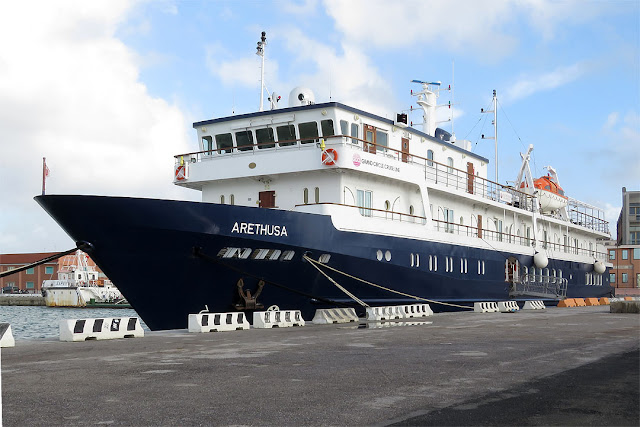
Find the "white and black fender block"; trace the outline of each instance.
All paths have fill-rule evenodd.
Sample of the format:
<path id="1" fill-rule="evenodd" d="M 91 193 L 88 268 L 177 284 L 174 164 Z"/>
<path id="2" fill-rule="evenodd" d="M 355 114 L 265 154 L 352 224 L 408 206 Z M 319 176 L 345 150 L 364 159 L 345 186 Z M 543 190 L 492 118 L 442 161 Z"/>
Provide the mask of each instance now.
<path id="1" fill-rule="evenodd" d="M 539 310 L 544 309 L 546 308 L 542 300 L 538 300 L 536 301 L 525 301 L 523 308 L 523 310 Z"/>
<path id="2" fill-rule="evenodd" d="M 499 311 L 504 313 L 505 312 L 515 312 L 519 311 L 519 307 L 516 301 L 499 301 L 498 304 Z"/>
<path id="3" fill-rule="evenodd" d="M 216 332 L 240 330 L 248 330 L 250 326 L 248 321 L 244 312 L 233 312 L 213 313 L 203 312 L 205 313 L 189 314 L 188 319 L 188 331 L 193 333 Z"/>
<path id="4" fill-rule="evenodd" d="M 15 347 L 15 341 L 13 336 L 11 327 L 10 323 L 0 323 L 0 347 L 4 348 L 7 347 Z"/>
<path id="5" fill-rule="evenodd" d="M 403 306 L 383 306 L 379 307 L 366 307 L 366 317 L 368 321 L 393 320 L 397 319 L 401 319 L 405 317 Z"/>
<path id="6" fill-rule="evenodd" d="M 485 313 L 498 312 L 499 310 L 497 302 L 478 302 L 474 303 L 474 312 L 483 313 Z"/>
<path id="7" fill-rule="evenodd" d="M 359 320 L 354 308 L 333 308 L 331 309 L 317 309 L 315 313 L 314 317 L 312 321 L 315 324 L 327 324 L 344 323 L 357 322 Z"/>
<path id="8" fill-rule="evenodd" d="M 292 327 L 297 326 L 304 326 L 305 322 L 301 314 L 301 310 L 266 310 L 268 311 L 254 312 L 253 315 L 253 327 L 256 328 Z"/>
<path id="9" fill-rule="evenodd" d="M 407 305 L 403 306 L 404 312 L 404 318 L 413 318 L 433 316 L 433 312 L 429 305 L 430 304 L 413 304 L 411 305 Z"/>
<path id="10" fill-rule="evenodd" d="M 138 317 L 115 317 L 111 318 L 96 318 L 74 319 L 64 319 L 59 322 L 60 341 L 73 342 L 92 340 L 101 340 L 144 337 L 144 332 Z"/>

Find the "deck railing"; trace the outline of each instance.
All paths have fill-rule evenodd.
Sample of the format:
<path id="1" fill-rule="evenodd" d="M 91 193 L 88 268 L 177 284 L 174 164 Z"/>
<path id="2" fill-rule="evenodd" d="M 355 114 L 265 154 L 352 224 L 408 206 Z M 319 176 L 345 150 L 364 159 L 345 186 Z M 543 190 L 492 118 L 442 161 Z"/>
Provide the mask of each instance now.
<path id="1" fill-rule="evenodd" d="M 267 152 L 271 150 L 285 150 L 300 149 L 317 146 L 323 139 L 327 147 L 340 145 L 352 147 L 371 154 L 377 155 L 422 168 L 424 172 L 424 177 L 426 181 L 479 196 L 483 198 L 531 212 L 535 209 L 533 197 L 511 186 L 504 185 L 422 156 L 411 154 L 383 145 L 374 143 L 355 137 L 344 135 L 336 135 L 324 137 L 310 137 L 280 141 L 270 141 L 237 147 L 229 147 L 182 154 L 174 156 L 176 165 L 186 162 L 194 163 L 228 156 L 247 155 Z M 604 218 L 603 212 L 598 208 L 570 198 L 568 209 L 571 222 L 578 225 L 597 231 L 608 233 L 608 223 Z"/>

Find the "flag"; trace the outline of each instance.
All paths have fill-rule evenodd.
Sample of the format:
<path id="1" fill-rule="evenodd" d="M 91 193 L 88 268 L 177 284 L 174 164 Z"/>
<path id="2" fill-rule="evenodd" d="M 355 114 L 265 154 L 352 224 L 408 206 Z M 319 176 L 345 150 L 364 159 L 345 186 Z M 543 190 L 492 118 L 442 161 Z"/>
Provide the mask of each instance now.
<path id="1" fill-rule="evenodd" d="M 45 181 L 48 176 L 49 176 L 50 172 L 46 164 L 46 158 L 43 157 L 43 167 L 42 186 L 42 195 L 45 195 Z"/>

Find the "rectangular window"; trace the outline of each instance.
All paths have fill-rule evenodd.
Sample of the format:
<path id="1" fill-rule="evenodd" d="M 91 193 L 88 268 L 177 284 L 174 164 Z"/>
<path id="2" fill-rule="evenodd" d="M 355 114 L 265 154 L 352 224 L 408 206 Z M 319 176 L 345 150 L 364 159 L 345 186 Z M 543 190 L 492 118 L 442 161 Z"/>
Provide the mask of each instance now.
<path id="1" fill-rule="evenodd" d="M 263 128 L 261 129 L 256 129 L 256 139 L 259 149 L 271 148 L 275 148 L 275 142 L 273 130 L 272 128 Z"/>
<path id="2" fill-rule="evenodd" d="M 222 134 L 215 135 L 215 140 L 217 145 L 218 153 L 231 153 L 233 149 L 233 141 L 231 132 L 230 133 Z"/>
<path id="3" fill-rule="evenodd" d="M 609 259 L 611 260 L 615 260 L 615 256 L 616 254 L 614 250 L 610 250 L 609 253 Z"/>
<path id="4" fill-rule="evenodd" d="M 615 284 L 616 276 L 616 274 L 614 273 L 610 273 L 610 282 L 611 284 Z"/>
<path id="5" fill-rule="evenodd" d="M 633 259 L 636 260 L 640 260 L 640 248 L 634 248 L 633 251 Z"/>
<path id="6" fill-rule="evenodd" d="M 503 228 L 503 221 L 499 219 L 495 218 L 497 235 L 497 239 L 498 241 L 502 241 L 502 240 L 503 232 L 502 234 Z"/>
<path id="7" fill-rule="evenodd" d="M 318 141 L 317 136 L 318 138 L 318 130 L 316 122 L 307 122 L 305 123 L 300 123 L 298 126 L 301 142 L 303 144 L 313 143 Z"/>
<path id="8" fill-rule="evenodd" d="M 287 146 L 296 144 L 295 126 L 290 124 L 291 125 L 285 125 L 276 127 L 276 131 L 279 143 L 279 146 Z"/>
<path id="9" fill-rule="evenodd" d="M 212 154 L 213 146 L 213 137 L 211 136 L 206 136 L 202 137 L 202 151 L 204 151 L 208 154 L 210 155 Z"/>
<path id="10" fill-rule="evenodd" d="M 628 281 L 628 273 L 623 273 L 621 274 L 622 278 L 622 283 L 627 283 Z"/>
<path id="11" fill-rule="evenodd" d="M 322 133 L 323 137 L 327 137 L 334 136 L 335 134 L 334 128 L 333 121 L 332 119 L 321 120 L 321 125 Z"/>
<path id="12" fill-rule="evenodd" d="M 352 123 L 351 125 L 351 129 L 352 143 L 357 144 L 358 144 L 359 141 L 356 139 L 359 138 L 359 125 L 355 123 Z"/>
<path id="13" fill-rule="evenodd" d="M 54 272 L 54 267 L 50 266 L 45 266 L 45 274 L 53 274 Z"/>
<path id="14" fill-rule="evenodd" d="M 628 250 L 623 250 L 621 251 L 622 253 L 622 258 L 620 259 L 624 260 L 628 260 Z"/>
<path id="15" fill-rule="evenodd" d="M 360 208 L 359 211 L 362 216 L 368 216 L 368 217 L 372 216 L 371 205 L 372 207 L 372 192 L 363 190 L 357 190 L 357 206 Z"/>
<path id="16" fill-rule="evenodd" d="M 34 282 L 28 281 L 26 283 L 26 288 L 29 289 L 34 289 Z"/>
<path id="17" fill-rule="evenodd" d="M 252 132 L 247 130 L 248 131 L 241 131 L 235 133 L 236 139 L 236 145 L 239 151 L 248 151 L 253 149 L 253 136 Z"/>
<path id="18" fill-rule="evenodd" d="M 349 127 L 349 123 L 345 120 L 340 120 L 340 124 L 341 134 L 344 135 L 348 135 Z"/>
<path id="19" fill-rule="evenodd" d="M 388 147 L 388 134 L 378 129 L 376 129 L 376 138 L 375 140 L 378 145 L 378 149 L 384 152 L 386 152 L 386 147 Z"/>
<path id="20" fill-rule="evenodd" d="M 29 268 L 26 270 L 26 274 L 34 274 L 34 268 Z"/>

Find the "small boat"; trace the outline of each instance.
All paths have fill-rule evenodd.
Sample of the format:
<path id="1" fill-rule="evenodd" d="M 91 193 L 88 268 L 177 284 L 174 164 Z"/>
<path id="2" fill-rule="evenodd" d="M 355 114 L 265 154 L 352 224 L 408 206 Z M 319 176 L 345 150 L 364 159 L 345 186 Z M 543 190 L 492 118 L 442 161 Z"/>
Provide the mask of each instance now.
<path id="1" fill-rule="evenodd" d="M 77 250 L 74 255 L 69 255 L 61 258 L 59 262 L 58 280 L 43 280 L 42 292 L 46 305 L 52 307 L 84 307 L 107 308 L 131 308 L 118 289 L 107 279 L 100 279 L 100 273 L 96 267 L 88 262 L 88 257 L 84 252 Z"/>

